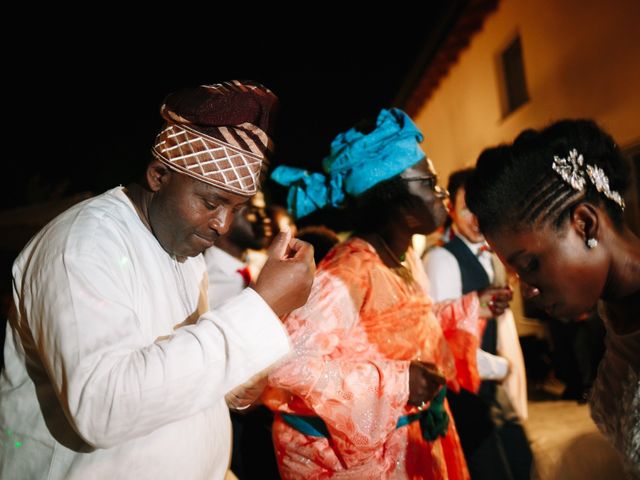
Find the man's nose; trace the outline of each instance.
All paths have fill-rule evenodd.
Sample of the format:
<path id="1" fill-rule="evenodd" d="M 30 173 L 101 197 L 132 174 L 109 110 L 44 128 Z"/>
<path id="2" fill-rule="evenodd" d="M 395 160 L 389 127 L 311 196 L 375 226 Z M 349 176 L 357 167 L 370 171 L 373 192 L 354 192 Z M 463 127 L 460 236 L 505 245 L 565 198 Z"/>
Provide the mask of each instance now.
<path id="1" fill-rule="evenodd" d="M 231 207 L 225 206 L 220 206 L 214 210 L 209 221 L 209 228 L 216 231 L 217 234 L 221 236 L 227 233 L 230 227 L 234 217 L 234 213 Z"/>

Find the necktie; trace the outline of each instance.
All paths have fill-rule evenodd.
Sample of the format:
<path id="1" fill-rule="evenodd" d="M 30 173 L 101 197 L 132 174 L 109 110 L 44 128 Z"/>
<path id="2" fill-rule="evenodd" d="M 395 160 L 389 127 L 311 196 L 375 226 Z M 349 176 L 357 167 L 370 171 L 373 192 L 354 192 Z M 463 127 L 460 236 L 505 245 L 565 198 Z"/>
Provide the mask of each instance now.
<path id="1" fill-rule="evenodd" d="M 249 269 L 247 265 L 244 267 L 237 270 L 237 271 L 242 277 L 244 282 L 244 286 L 246 287 L 250 285 L 252 279 L 251 278 L 251 274 Z"/>

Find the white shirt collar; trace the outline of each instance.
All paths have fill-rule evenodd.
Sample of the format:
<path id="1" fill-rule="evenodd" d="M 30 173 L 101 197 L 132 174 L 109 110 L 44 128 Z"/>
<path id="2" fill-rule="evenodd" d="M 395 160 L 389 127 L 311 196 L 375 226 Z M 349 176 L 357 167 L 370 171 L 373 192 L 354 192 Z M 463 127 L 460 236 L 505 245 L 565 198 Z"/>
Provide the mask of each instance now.
<path id="1" fill-rule="evenodd" d="M 470 242 L 466 237 L 459 233 L 458 229 L 457 229 L 454 224 L 453 228 L 455 235 L 460 238 L 471 251 L 474 255 L 478 256 L 478 251 L 483 247 L 488 247 L 486 241 L 479 242 L 475 243 Z"/>
<path id="2" fill-rule="evenodd" d="M 246 264 L 226 252 L 218 247 L 213 246 L 205 251 L 205 258 L 208 265 L 212 264 L 216 266 L 219 270 L 227 272 L 235 272 L 239 269 L 245 268 Z"/>

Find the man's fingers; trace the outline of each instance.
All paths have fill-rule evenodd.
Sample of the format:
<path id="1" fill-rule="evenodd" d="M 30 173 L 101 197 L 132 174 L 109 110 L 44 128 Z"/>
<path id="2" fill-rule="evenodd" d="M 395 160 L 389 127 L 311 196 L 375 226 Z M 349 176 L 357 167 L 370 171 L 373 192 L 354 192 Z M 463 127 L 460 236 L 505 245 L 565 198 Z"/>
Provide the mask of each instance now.
<path id="1" fill-rule="evenodd" d="M 288 248 L 291 240 L 291 231 L 287 228 L 282 230 L 281 230 L 272 242 L 268 250 L 268 254 L 270 257 L 281 258 L 285 258 L 287 253 Z"/>
<path id="2" fill-rule="evenodd" d="M 312 245 L 304 241 L 294 238 L 292 238 L 289 242 L 290 255 L 289 256 L 297 260 L 305 261 L 309 261 L 313 258 L 314 250 Z"/>

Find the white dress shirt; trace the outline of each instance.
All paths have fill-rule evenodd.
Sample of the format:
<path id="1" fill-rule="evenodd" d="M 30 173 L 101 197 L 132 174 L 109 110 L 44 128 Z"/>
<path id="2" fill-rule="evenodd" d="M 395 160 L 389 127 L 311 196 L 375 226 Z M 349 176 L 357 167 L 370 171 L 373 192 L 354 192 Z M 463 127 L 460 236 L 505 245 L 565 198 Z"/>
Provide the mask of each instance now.
<path id="1" fill-rule="evenodd" d="M 209 282 L 209 302 L 212 308 L 221 304 L 226 300 L 235 296 L 242 292 L 245 287 L 245 278 L 237 271 L 246 267 L 246 264 L 221 249 L 214 246 L 207 249 L 204 253 L 204 259 L 207 267 Z"/>
<path id="2" fill-rule="evenodd" d="M 213 311 L 208 310 L 206 266 L 201 256 L 180 261 L 168 254 L 144 225 L 121 187 L 75 206 L 56 218 L 31 240 L 13 265 L 15 312 L 10 316 L 4 353 L 6 365 L 0 380 L 0 426 L 11 438 L 0 447 L 0 479 L 223 479 L 230 455 L 230 423 L 224 394 L 283 356 L 290 349 L 288 337 L 278 318 L 256 292 L 248 288 Z"/>
<path id="3" fill-rule="evenodd" d="M 461 274 L 457 259 L 451 252 L 441 247 L 435 247 L 429 251 L 424 263 L 429 281 L 429 293 L 435 303 L 460 298 L 463 294 Z M 509 371 L 509 363 L 506 359 L 478 348 L 476 355 L 478 370 L 481 380 L 500 380 L 505 378 Z M 490 282 L 494 280 L 494 273 L 490 251 L 484 251 L 477 258 L 488 275 Z M 486 244 L 484 242 L 472 243 L 462 236 L 458 235 L 474 255 L 478 255 L 478 251 Z"/>

